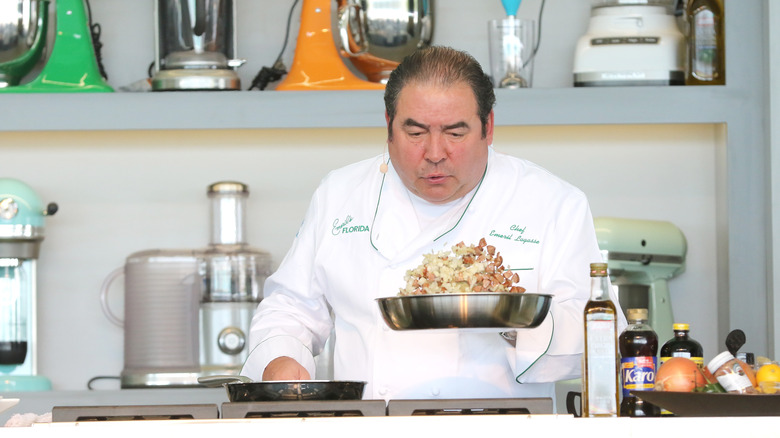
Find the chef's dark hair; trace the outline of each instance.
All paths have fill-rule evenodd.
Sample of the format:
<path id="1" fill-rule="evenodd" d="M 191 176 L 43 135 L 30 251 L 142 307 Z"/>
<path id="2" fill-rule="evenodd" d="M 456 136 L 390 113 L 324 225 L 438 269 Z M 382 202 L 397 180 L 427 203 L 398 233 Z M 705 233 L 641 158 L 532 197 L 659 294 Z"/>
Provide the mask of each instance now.
<path id="1" fill-rule="evenodd" d="M 482 133 L 483 139 L 487 134 L 487 126 L 489 115 L 492 110 L 496 100 L 491 79 L 484 71 L 476 59 L 466 52 L 443 46 L 431 46 L 426 48 L 419 49 L 407 56 L 393 71 L 390 75 L 384 93 L 385 108 L 389 117 L 388 130 L 388 138 L 392 138 L 392 126 L 396 113 L 396 108 L 400 92 L 407 84 L 415 82 L 444 86 L 460 82 L 468 83 L 474 93 L 478 107 L 478 115 L 482 124 Z"/>

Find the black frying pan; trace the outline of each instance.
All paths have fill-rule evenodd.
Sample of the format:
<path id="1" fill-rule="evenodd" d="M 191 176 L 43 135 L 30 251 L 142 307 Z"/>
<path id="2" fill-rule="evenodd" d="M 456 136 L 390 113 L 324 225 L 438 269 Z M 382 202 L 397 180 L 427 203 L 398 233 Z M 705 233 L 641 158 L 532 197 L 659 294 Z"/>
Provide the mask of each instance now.
<path id="1" fill-rule="evenodd" d="M 361 400 L 366 382 L 360 381 L 338 381 L 316 380 L 286 381 L 271 381 L 255 382 L 245 376 L 207 376 L 198 378 L 199 383 L 208 386 L 224 386 L 230 402 L 290 401 L 311 400 Z"/>

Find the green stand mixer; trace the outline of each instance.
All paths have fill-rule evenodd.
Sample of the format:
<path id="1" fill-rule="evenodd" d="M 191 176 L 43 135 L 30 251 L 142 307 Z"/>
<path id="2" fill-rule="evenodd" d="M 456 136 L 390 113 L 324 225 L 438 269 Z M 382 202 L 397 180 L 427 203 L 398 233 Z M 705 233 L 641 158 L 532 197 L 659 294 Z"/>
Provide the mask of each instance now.
<path id="1" fill-rule="evenodd" d="M 674 337 L 673 326 L 674 322 L 668 280 L 682 273 L 685 269 L 685 258 L 687 250 L 687 242 L 682 232 L 671 222 L 607 217 L 594 218 L 598 243 L 603 258 L 608 264 L 609 273 L 612 283 L 618 287 L 618 297 L 624 312 L 629 308 L 648 308 L 649 323 L 656 333 L 661 344 Z"/>
<path id="2" fill-rule="evenodd" d="M 101 76 L 95 54 L 84 0 L 12 0 L 5 0 L 0 7 L 0 27 L 4 29 L 0 36 L 0 93 L 93 92 L 109 92 L 114 91 Z M 29 81 L 23 82 L 24 78 L 36 69 L 43 62 L 39 73 Z M 50 14 L 50 3 L 54 3 L 54 15 Z M 47 41 L 50 34 L 54 35 L 53 41 Z M 54 32 L 49 31 L 49 26 L 55 26 Z"/>

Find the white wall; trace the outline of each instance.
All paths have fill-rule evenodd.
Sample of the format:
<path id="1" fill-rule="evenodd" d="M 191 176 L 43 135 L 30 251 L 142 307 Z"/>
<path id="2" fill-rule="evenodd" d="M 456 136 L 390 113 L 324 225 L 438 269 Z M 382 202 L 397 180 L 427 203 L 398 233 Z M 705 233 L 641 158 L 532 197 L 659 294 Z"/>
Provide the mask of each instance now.
<path id="1" fill-rule="evenodd" d="M 58 202 L 61 211 L 47 220 L 47 232 L 39 262 L 39 372 L 52 380 L 56 389 L 85 389 L 88 379 L 100 375 L 118 376 L 123 366 L 123 333 L 102 314 L 98 294 L 104 278 L 133 252 L 155 248 L 201 248 L 208 243 L 208 207 L 206 187 L 217 180 L 232 179 L 250 184 L 248 240 L 252 245 L 270 251 L 276 263 L 281 261 L 302 218 L 313 189 L 328 170 L 382 152 L 385 131 L 378 129 L 326 130 L 164 131 L 1 133 L 2 176 L 18 178 L 33 186 L 45 202 Z M 706 356 L 711 357 L 722 349 L 715 340 L 715 276 L 716 268 L 715 197 L 716 152 L 720 142 L 717 127 L 706 125 L 633 126 L 498 128 L 495 140 L 497 149 L 535 161 L 583 189 L 590 198 L 593 214 L 672 221 L 681 228 L 689 241 L 688 271 L 669 283 L 677 320 L 690 322 L 693 336 L 704 344 Z M 122 287 L 111 288 L 112 308 L 122 314 Z"/>

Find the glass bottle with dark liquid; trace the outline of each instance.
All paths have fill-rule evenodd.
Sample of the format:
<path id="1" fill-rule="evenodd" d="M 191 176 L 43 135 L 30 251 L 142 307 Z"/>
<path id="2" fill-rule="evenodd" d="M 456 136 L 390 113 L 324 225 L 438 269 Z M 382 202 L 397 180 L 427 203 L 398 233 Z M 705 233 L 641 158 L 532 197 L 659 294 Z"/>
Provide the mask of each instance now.
<path id="1" fill-rule="evenodd" d="M 620 417 L 655 417 L 660 416 L 660 408 L 633 395 L 630 391 L 650 391 L 654 389 L 657 366 L 658 339 L 656 334 L 647 323 L 648 317 L 648 309 L 628 309 L 628 316 L 629 326 L 620 334 L 618 341 L 621 360 L 621 380 L 623 399 L 620 406 Z"/>

